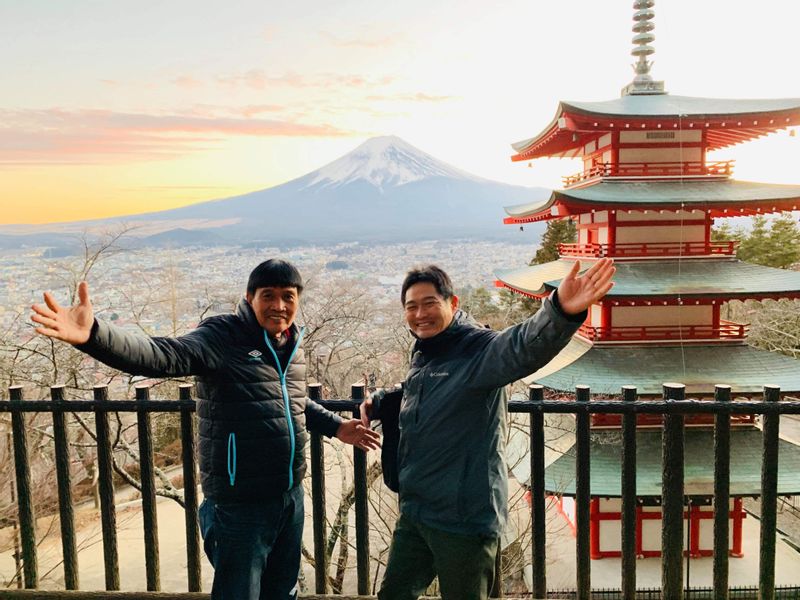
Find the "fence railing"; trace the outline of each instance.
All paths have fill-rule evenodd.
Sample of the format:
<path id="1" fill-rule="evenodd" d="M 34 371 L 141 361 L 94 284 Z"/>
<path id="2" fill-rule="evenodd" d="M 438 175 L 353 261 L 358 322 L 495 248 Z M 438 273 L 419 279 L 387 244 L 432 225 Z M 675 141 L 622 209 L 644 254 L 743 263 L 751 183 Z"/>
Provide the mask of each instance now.
<path id="1" fill-rule="evenodd" d="M 579 329 L 578 334 L 594 342 L 668 341 L 684 341 L 713 339 L 730 340 L 741 340 L 746 338 L 751 326 L 721 319 L 718 326 L 708 325 L 655 325 L 602 327 L 584 324 Z"/>
<path id="2" fill-rule="evenodd" d="M 604 163 L 596 165 L 576 174 L 562 177 L 563 186 L 569 187 L 596 179 L 606 177 L 673 177 L 730 176 L 733 172 L 734 160 L 713 162 L 688 161 L 680 162 L 654 162 Z"/>
<path id="3" fill-rule="evenodd" d="M 587 243 L 583 244 L 571 243 L 561 243 L 558 247 L 560 256 L 629 258 L 652 257 L 722 256 L 734 256 L 739 245 L 739 241 L 691 241 L 684 242 L 621 243 L 611 244 Z"/>
<path id="4" fill-rule="evenodd" d="M 635 387 L 624 387 L 618 400 L 592 400 L 590 388 L 577 385 L 575 401 L 545 400 L 542 386 L 530 386 L 528 400 L 509 402 L 509 412 L 530 414 L 530 441 L 533 598 L 547 598 L 545 514 L 544 415 L 550 413 L 575 414 L 576 482 L 575 488 L 576 540 L 576 583 L 572 598 L 588 600 L 591 596 L 590 541 L 590 415 L 621 414 L 621 553 L 622 587 L 617 597 L 629 600 L 646 597 L 636 590 L 636 417 L 641 414 L 663 415 L 662 454 L 662 599 L 684 599 L 683 579 L 684 457 L 684 417 L 693 414 L 714 414 L 714 438 L 713 597 L 722 600 L 739 596 L 729 590 L 730 415 L 763 415 L 763 457 L 761 479 L 761 522 L 758 597 L 765 600 L 777 599 L 775 582 L 778 433 L 780 414 L 800 414 L 800 401 L 780 400 L 777 386 L 765 386 L 763 400 L 732 400 L 730 386 L 717 385 L 714 400 L 687 400 L 681 384 L 664 384 L 663 400 L 638 400 Z M 0 412 L 11 413 L 24 588 L 37 588 L 39 583 L 34 506 L 25 417 L 27 413 L 52 413 L 65 586 L 69 590 L 79 590 L 65 413 L 94 412 L 95 418 L 106 590 L 120 589 L 109 420 L 109 413 L 136 413 L 138 423 L 147 590 L 158 593 L 160 586 L 150 415 L 155 412 L 180 412 L 185 499 L 188 594 L 163 593 L 162 598 L 200 598 L 200 549 L 197 520 L 196 467 L 191 386 L 180 386 L 180 400 L 150 400 L 148 387 L 137 387 L 136 400 L 109 400 L 106 387 L 95 387 L 93 400 L 65 400 L 62 386 L 52 387 L 50 401 L 24 401 L 21 387 L 10 387 L 10 401 L 0 401 Z M 324 447 L 319 434 L 312 434 L 310 447 L 316 595 L 328 594 L 328 581 L 324 547 L 326 534 L 324 480 Z M 366 458 L 364 452 L 354 447 L 357 577 L 358 595 L 367 595 L 370 589 Z M 320 400 L 321 386 L 312 384 L 308 393 L 332 411 L 356 413 L 364 395 L 364 384 L 353 386 L 351 400 Z M 35 596 L 22 591 L 0 590 L 0 598 L 23 597 L 48 598 L 81 597 L 81 592 L 36 592 Z M 502 594 L 495 585 L 494 596 Z"/>

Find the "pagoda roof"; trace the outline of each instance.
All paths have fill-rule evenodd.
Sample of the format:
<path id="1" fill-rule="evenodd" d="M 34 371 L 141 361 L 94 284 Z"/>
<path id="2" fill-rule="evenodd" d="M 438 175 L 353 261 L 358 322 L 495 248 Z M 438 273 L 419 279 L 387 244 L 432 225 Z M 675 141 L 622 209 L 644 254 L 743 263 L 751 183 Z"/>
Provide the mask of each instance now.
<path id="1" fill-rule="evenodd" d="M 616 261 L 615 284 L 606 299 L 655 297 L 670 298 L 679 296 L 684 300 L 703 298 L 788 298 L 800 296 L 800 272 L 763 266 L 728 258 L 627 261 Z M 529 266 L 513 270 L 501 271 L 496 274 L 499 285 L 527 295 L 542 296 L 557 288 L 561 280 L 573 266 L 575 260 L 562 258 L 548 263 Z M 582 270 L 588 269 L 594 261 L 582 260 Z"/>
<path id="2" fill-rule="evenodd" d="M 789 126 L 800 124 L 800 98 L 774 99 L 722 99 L 676 96 L 665 94 L 631 94 L 607 101 L 589 102 L 560 101 L 555 117 L 549 125 L 536 136 L 511 145 L 517 153 L 511 160 L 528 160 L 545 156 L 574 156 L 574 150 L 608 131 L 652 129 L 674 130 L 705 129 L 708 150 L 718 149 L 774 132 Z"/>
<path id="3" fill-rule="evenodd" d="M 647 209 L 682 208 L 711 210 L 714 217 L 734 216 L 745 209 L 749 212 L 758 209 L 768 213 L 777 210 L 796 210 L 800 205 L 800 185 L 772 184 L 726 179 L 703 181 L 694 180 L 672 181 L 606 180 L 583 187 L 553 191 L 548 199 L 505 207 L 508 216 L 505 223 L 523 223 L 558 218 L 568 214 L 578 214 L 596 210 L 628 208 L 638 210 Z"/>
<path id="4" fill-rule="evenodd" d="M 550 363 L 524 380 L 530 383 L 537 383 L 558 391 L 574 392 L 576 385 L 588 385 L 593 395 L 619 395 L 623 385 L 635 386 L 640 396 L 661 396 L 663 382 L 674 381 L 685 385 L 687 394 L 713 394 L 716 383 L 730 385 L 733 394 L 750 395 L 762 393 L 764 384 L 778 385 L 782 392 L 800 393 L 800 361 L 782 354 L 762 350 L 746 345 L 717 344 L 672 346 L 654 345 L 622 346 L 594 345 L 576 336 Z"/>
<path id="5" fill-rule="evenodd" d="M 757 427 L 732 427 L 729 444 L 736 450 L 730 454 L 730 494 L 735 497 L 761 495 L 762 433 Z M 594 430 L 590 436 L 590 488 L 592 497 L 621 497 L 621 440 L 619 430 Z M 693 496 L 712 496 L 714 480 L 714 441 L 713 430 L 709 428 L 687 428 L 684 433 L 684 493 Z M 662 429 L 639 429 L 636 433 L 636 495 L 640 497 L 658 497 L 662 495 Z M 778 445 L 778 475 L 777 490 L 779 495 L 794 495 L 800 493 L 800 447 L 780 438 Z M 545 468 L 545 488 L 547 492 L 575 496 L 576 450 L 574 445 Z M 522 459 L 512 469 L 515 478 L 525 485 L 530 485 L 530 460 Z"/>

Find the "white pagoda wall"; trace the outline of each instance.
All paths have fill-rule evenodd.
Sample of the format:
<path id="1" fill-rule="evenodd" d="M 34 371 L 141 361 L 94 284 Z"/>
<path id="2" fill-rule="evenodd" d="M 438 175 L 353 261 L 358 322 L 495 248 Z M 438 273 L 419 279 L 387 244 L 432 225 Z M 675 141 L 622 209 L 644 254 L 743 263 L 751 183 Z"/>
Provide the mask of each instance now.
<path id="1" fill-rule="evenodd" d="M 631 163 L 670 163 L 693 162 L 700 162 L 703 157 L 701 148 L 697 147 L 683 148 L 672 147 L 668 148 L 620 148 L 618 154 L 620 164 Z"/>
<path id="2" fill-rule="evenodd" d="M 690 242 L 705 242 L 705 225 L 690 225 L 685 227 L 675 226 L 618 227 L 616 230 L 616 244 L 637 243 L 667 243 Z"/>
<path id="3" fill-rule="evenodd" d="M 707 325 L 713 325 L 713 307 L 709 305 L 694 305 L 692 306 L 637 306 L 633 307 L 615 306 L 611 308 L 611 326 L 616 327 L 645 326 L 672 326 Z"/>
<path id="4" fill-rule="evenodd" d="M 654 131 L 621 131 L 619 135 L 620 137 L 620 143 L 670 144 L 675 143 L 702 142 L 702 133 L 700 130 L 692 131 L 694 130 L 671 131 L 666 130 Z"/>

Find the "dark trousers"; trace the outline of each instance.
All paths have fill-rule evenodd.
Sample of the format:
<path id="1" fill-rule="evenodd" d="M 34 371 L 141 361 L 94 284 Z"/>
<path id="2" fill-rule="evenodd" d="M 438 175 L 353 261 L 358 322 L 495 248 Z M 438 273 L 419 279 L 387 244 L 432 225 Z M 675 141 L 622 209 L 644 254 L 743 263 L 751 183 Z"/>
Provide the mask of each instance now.
<path id="1" fill-rule="evenodd" d="M 438 574 L 442 600 L 487 600 L 494 576 L 495 559 L 498 546 L 498 538 L 494 537 L 453 534 L 432 528 L 411 519 L 401 514 L 394 531 L 386 569 L 378 596 L 379 600 L 415 600 L 421 596 Z"/>
<path id="2" fill-rule="evenodd" d="M 281 495 L 256 504 L 228 503 L 217 504 L 211 499 L 205 499 L 198 510 L 205 551 L 215 571 L 211 595 L 213 600 L 284 600 L 297 598 L 296 587 L 300 564 L 304 512 L 302 484 Z"/>

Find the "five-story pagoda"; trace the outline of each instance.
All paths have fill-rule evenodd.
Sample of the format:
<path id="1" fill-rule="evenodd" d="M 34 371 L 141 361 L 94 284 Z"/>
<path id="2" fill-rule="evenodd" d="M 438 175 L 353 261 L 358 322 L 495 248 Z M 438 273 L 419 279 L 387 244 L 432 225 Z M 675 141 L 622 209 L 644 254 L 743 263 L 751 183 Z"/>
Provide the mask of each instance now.
<path id="1" fill-rule="evenodd" d="M 578 243 L 561 245 L 557 261 L 497 273 L 497 284 L 527 296 L 546 297 L 578 259 L 587 267 L 600 257 L 613 257 L 617 267 L 616 284 L 607 297 L 590 309 L 586 323 L 564 351 L 530 380 L 558 392 L 572 392 L 578 384 L 590 386 L 592 394 L 617 395 L 623 385 L 635 385 L 640 396 L 660 396 L 663 382 L 676 381 L 685 384 L 688 395 L 711 396 L 717 383 L 730 384 L 734 396 L 760 394 L 765 383 L 778 385 L 783 392 L 800 392 L 800 361 L 746 345 L 748 325 L 723 319 L 721 307 L 728 300 L 800 299 L 800 272 L 765 267 L 736 260 L 736 242 L 713 242 L 710 233 L 715 218 L 765 214 L 800 209 L 800 186 L 748 182 L 732 179 L 733 161 L 709 162 L 706 154 L 800 124 L 800 99 L 744 100 L 672 96 L 650 74 L 653 34 L 653 0 L 637 0 L 634 4 L 634 51 L 636 76 L 617 99 L 599 102 L 561 102 L 551 123 L 536 136 L 513 145 L 515 162 L 547 157 L 582 158 L 583 172 L 564 178 L 564 188 L 553 192 L 547 201 L 508 207 L 505 223 L 518 224 L 568 218 L 577 223 Z M 604 536 L 603 530 L 619 532 L 619 448 L 596 429 L 619 427 L 619 416 L 596 416 L 592 458 L 592 557 L 620 555 L 618 534 Z M 641 417 L 638 437 L 641 460 L 637 492 L 641 497 L 639 555 L 658 555 L 660 476 L 659 452 L 660 430 L 654 427 L 660 419 Z M 746 416 L 736 434 L 738 469 L 732 469 L 732 554 L 741 554 L 741 497 L 759 495 L 760 437 Z M 713 478 L 711 430 L 688 428 L 687 433 L 687 481 L 687 493 Z M 561 509 L 570 520 L 575 458 L 569 453 L 548 467 L 549 492 L 560 494 Z M 796 448 L 782 441 L 780 494 L 800 494 L 800 475 L 790 475 L 800 464 Z M 690 553 L 704 556 L 710 550 L 711 510 L 697 512 Z M 710 423 L 709 416 L 687 419 L 687 425 Z M 697 495 L 710 503 L 707 493 Z"/>

